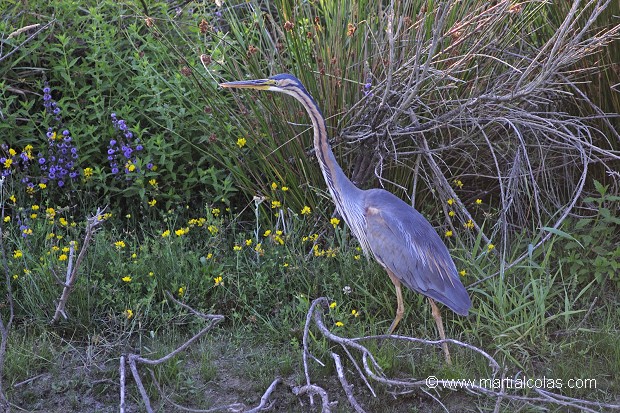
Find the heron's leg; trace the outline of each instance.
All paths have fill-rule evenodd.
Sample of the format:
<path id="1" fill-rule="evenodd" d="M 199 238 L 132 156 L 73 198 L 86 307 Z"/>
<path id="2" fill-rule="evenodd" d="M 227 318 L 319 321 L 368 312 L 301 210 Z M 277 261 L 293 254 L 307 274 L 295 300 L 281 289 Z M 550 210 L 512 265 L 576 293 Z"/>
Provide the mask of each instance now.
<path id="1" fill-rule="evenodd" d="M 387 334 L 391 335 L 402 318 L 404 313 L 404 307 L 401 288 L 401 284 L 398 278 L 388 269 L 387 272 L 395 287 L 397 299 L 397 304 L 396 315 L 389 329 Z"/>
<path id="2" fill-rule="evenodd" d="M 440 311 L 432 298 L 427 297 L 432 309 L 432 314 L 438 329 L 439 335 L 442 340 L 446 339 L 444 328 Z M 444 352 L 446 363 L 451 366 L 451 359 L 448 347 L 448 343 L 444 342 L 442 346 Z"/>

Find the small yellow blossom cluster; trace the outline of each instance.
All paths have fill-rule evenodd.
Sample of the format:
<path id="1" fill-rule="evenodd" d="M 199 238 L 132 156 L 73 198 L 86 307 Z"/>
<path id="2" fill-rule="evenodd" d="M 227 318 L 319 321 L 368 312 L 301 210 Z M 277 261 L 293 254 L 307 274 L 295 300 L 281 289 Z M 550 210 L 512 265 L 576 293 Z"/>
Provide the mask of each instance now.
<path id="1" fill-rule="evenodd" d="M 284 245 L 284 238 L 283 231 L 281 230 L 276 230 L 274 234 L 271 230 L 266 230 L 263 235 L 265 238 L 269 238 L 274 242 L 280 245 Z"/>
<path id="2" fill-rule="evenodd" d="M 190 229 L 189 227 L 183 227 L 185 228 L 180 228 L 176 230 L 175 231 L 175 235 L 176 233 L 177 237 L 180 237 L 189 233 Z"/>
<path id="3" fill-rule="evenodd" d="M 83 169 L 83 178 L 84 182 L 86 182 L 90 180 L 92 178 L 93 174 L 93 170 L 91 167 L 87 167 Z"/>
<path id="4" fill-rule="evenodd" d="M 305 242 L 303 243 L 310 241 L 310 242 L 314 242 L 318 239 L 318 235 L 319 234 L 315 234 L 317 233 L 302 237 L 302 242 Z"/>
<path id="5" fill-rule="evenodd" d="M 352 309 L 350 314 L 353 318 L 357 318 L 360 316 L 360 312 L 358 310 L 354 309 Z M 344 322 L 339 320 L 340 321 L 337 321 L 333 324 L 337 327 L 342 327 L 344 326 Z M 331 302 L 329 306 L 330 309 L 333 310 L 337 307 L 337 302 Z"/>
<path id="6" fill-rule="evenodd" d="M 320 248 L 318 244 L 315 244 L 313 248 L 313 253 L 315 257 L 325 257 L 332 258 L 336 257 L 337 249 L 338 248 L 331 248 L 331 247 L 326 250 Z"/>
<path id="7" fill-rule="evenodd" d="M 191 227 L 202 227 L 207 221 L 207 219 L 205 218 L 193 218 L 188 221 L 187 220 L 187 225 L 189 225 Z"/>

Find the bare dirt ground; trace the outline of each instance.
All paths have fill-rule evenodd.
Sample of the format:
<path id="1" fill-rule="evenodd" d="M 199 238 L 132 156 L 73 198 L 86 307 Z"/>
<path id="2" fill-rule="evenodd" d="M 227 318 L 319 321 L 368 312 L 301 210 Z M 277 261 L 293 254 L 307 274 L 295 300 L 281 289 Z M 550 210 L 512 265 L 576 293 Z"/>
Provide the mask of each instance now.
<path id="1" fill-rule="evenodd" d="M 241 342 L 237 339 L 229 340 L 225 334 L 217 334 L 196 343 L 185 352 L 154 371 L 167 398 L 175 403 L 196 409 L 206 409 L 235 404 L 239 407 L 220 411 L 243 411 L 258 406 L 262 395 L 276 377 L 282 377 L 282 382 L 270 396 L 271 412 L 321 412 L 320 398 L 314 397 L 314 406 L 310 406 L 308 396 L 295 396 L 292 391 L 293 386 L 305 385 L 300 351 L 288 346 L 256 345 Z M 83 346 L 65 343 L 55 360 L 50 360 L 49 367 L 33 376 L 14 384 L 10 394 L 15 412 L 60 413 L 106 413 L 119 411 L 119 354 L 114 347 Z M 363 383 L 355 380 L 356 372 L 348 371 L 355 396 L 367 412 L 426 412 L 443 411 L 438 403 L 422 392 L 395 396 L 376 386 L 377 397 L 373 397 Z M 329 392 L 333 412 L 353 412 L 333 369 L 327 368 L 313 373 L 314 382 Z M 163 404 L 146 368 L 142 365 L 140 372 L 154 408 L 157 412 L 171 412 L 182 411 L 168 403 Z M 126 413 L 145 412 L 144 404 L 127 368 L 127 384 Z M 442 395 L 442 403 L 447 404 L 452 412 L 476 411 L 475 405 L 466 396 L 449 393 Z"/>

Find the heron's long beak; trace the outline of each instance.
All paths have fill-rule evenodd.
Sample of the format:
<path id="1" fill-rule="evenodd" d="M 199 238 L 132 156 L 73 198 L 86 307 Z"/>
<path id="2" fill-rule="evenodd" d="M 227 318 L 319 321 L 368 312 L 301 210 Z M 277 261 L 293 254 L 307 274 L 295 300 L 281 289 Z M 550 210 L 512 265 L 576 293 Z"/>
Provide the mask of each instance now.
<path id="1" fill-rule="evenodd" d="M 271 79 L 255 79 L 257 80 L 237 81 L 221 83 L 220 86 L 224 88 L 246 88 L 253 89 L 266 90 L 275 85 L 275 81 Z"/>

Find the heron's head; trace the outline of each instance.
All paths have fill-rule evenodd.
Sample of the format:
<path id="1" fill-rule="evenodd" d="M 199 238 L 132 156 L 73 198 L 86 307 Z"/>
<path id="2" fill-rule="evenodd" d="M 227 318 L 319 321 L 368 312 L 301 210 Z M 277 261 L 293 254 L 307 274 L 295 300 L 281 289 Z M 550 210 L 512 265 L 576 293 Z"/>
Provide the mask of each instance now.
<path id="1" fill-rule="evenodd" d="M 295 96 L 301 93 L 308 95 L 308 93 L 300 81 L 295 76 L 287 74 L 279 74 L 266 79 L 261 79 L 237 81 L 222 83 L 219 85 L 224 88 L 240 88 L 264 90 L 279 92 Z"/>

